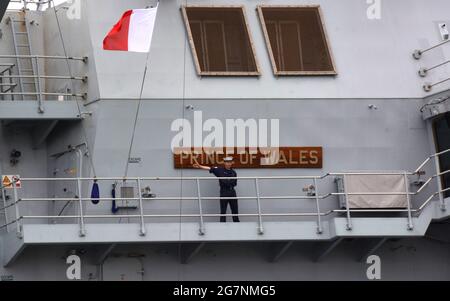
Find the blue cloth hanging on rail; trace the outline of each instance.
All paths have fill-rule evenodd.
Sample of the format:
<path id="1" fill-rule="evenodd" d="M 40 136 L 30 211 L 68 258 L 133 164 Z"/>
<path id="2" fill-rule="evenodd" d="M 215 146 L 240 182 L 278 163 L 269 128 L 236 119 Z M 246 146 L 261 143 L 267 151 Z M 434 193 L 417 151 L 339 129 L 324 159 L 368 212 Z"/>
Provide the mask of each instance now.
<path id="1" fill-rule="evenodd" d="M 91 200 L 93 204 L 98 204 L 99 202 L 100 194 L 99 187 L 96 180 L 94 180 L 94 181 L 91 192 Z"/>
<path id="2" fill-rule="evenodd" d="M 119 210 L 116 205 L 116 185 L 113 185 L 113 187 L 111 191 L 112 203 L 112 208 L 111 210 L 113 214 L 117 213 Z"/>

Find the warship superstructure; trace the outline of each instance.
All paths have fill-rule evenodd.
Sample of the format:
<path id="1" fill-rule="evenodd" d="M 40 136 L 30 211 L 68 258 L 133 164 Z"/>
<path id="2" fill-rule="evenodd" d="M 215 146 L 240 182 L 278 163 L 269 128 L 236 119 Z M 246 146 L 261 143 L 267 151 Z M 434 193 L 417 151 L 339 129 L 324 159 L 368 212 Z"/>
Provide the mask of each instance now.
<path id="1" fill-rule="evenodd" d="M 0 222 L 0 280 L 306 280 L 450 280 L 450 100 L 450 45 L 447 27 L 450 23 L 450 2 L 446 0 L 346 0 L 342 1 L 322 0 L 77 0 L 55 5 L 50 1 L 1 1 L 0 8 L 0 171 L 2 178 Z M 193 130 L 179 147 L 196 147 L 212 130 L 212 125 L 223 124 L 223 143 L 217 148 L 241 146 L 227 139 L 227 122 L 234 122 L 250 132 L 253 124 L 277 132 L 283 162 L 263 164 L 258 150 L 253 163 L 241 157 L 237 165 L 240 222 L 219 223 L 219 189 L 216 177 L 192 168 L 192 157 L 174 153 L 174 141 L 181 130 Z M 104 51 L 103 40 L 125 11 L 158 7 L 150 52 Z M 19 2 L 23 7 L 6 10 L 9 2 Z M 370 274 L 372 265 L 379 263 L 378 273 Z M 81 275 L 70 270 L 79 263 Z M 245 144 L 244 156 L 252 152 Z"/>

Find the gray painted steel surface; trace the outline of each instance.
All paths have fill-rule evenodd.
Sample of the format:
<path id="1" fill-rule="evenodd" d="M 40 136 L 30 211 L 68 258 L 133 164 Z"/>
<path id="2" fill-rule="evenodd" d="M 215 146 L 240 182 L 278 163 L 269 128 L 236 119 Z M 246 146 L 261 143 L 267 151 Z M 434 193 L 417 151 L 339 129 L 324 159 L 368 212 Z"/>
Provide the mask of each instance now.
<path id="1" fill-rule="evenodd" d="M 174 119 L 183 118 L 193 121 L 193 112 L 185 109 L 188 105 L 203 112 L 203 119 L 280 118 L 280 144 L 290 146 L 324 146 L 324 169 L 238 170 L 239 176 L 302 175 L 319 175 L 334 171 L 369 170 L 414 170 L 426 157 L 436 152 L 430 118 L 419 109 L 435 97 L 423 91 L 424 80 L 417 75 L 419 68 L 450 59 L 450 47 L 441 47 L 424 55 L 420 62 L 412 58 L 412 50 L 430 47 L 439 41 L 438 22 L 450 22 L 448 1 L 403 0 L 382 2 L 382 17 L 378 20 L 367 20 L 367 2 L 358 0 L 338 1 L 321 0 L 309 1 L 284 0 L 282 4 L 320 4 L 338 72 L 337 77 L 274 77 L 255 7 L 262 2 L 235 0 L 207 1 L 207 4 L 244 5 L 262 73 L 261 77 L 249 78 L 199 77 L 196 73 L 180 10 L 183 4 L 205 4 L 205 1 L 162 0 L 158 15 L 131 156 L 141 158 L 140 163 L 129 165 L 128 176 L 205 176 L 200 170 L 174 170 L 170 143 L 175 133 L 169 128 Z M 215 223 L 215 219 L 206 219 L 206 246 L 192 248 L 176 239 L 186 234 L 186 241 L 198 243 L 198 223 L 175 223 L 147 222 L 148 237 L 140 238 L 138 222 L 125 219 L 113 224 L 100 220 L 87 221 L 87 237 L 79 238 L 77 224 L 39 220 L 25 223 L 23 243 L 11 233 L 2 235 L 0 242 L 3 256 L 12 262 L 8 267 L 0 267 L 0 276 L 12 276 L 16 279 L 65 279 L 65 257 L 75 249 L 83 260 L 83 279 L 168 280 L 306 280 L 366 280 L 366 263 L 358 261 L 364 251 L 374 245 L 368 238 L 390 237 L 374 252 L 382 258 L 382 280 L 450 280 L 450 249 L 448 243 L 429 239 L 425 234 L 431 220 L 445 217 L 434 200 L 412 232 L 406 230 L 406 218 L 355 218 L 351 236 L 345 228 L 345 218 L 324 221 L 326 239 L 316 236 L 316 220 L 305 218 L 280 224 L 271 218 L 267 220 L 266 239 L 257 234 L 257 223 L 247 219 L 240 225 Z M 35 54 L 88 57 L 87 63 L 45 60 L 40 63 L 46 74 L 88 76 L 88 82 L 42 80 L 47 91 L 62 93 L 69 88 L 76 93 L 87 93 L 87 100 L 57 102 L 44 101 L 45 112 L 39 116 L 33 103 L 0 101 L 0 118 L 5 121 L 0 129 L 0 174 L 21 174 L 25 177 L 74 177 L 73 169 L 79 168 L 75 151 L 57 158 L 53 155 L 85 142 L 88 146 L 88 155 L 84 157 L 82 176 L 124 176 L 145 63 L 146 54 L 102 51 L 103 37 L 126 9 L 145 7 L 154 2 L 142 0 L 82 0 L 80 19 L 68 19 L 63 8 L 57 12 L 63 40 L 62 44 L 54 11 L 29 12 L 29 18 L 36 21 L 30 28 Z M 22 197 L 73 197 L 76 187 L 55 183 L 30 184 L 21 191 Z M 196 202 L 150 201 L 143 206 L 146 212 L 165 214 L 171 212 L 191 213 L 197 211 Z M 180 180 L 173 183 L 150 184 L 157 196 L 176 195 L 187 197 L 195 195 L 195 186 Z M 288 181 L 275 184 L 261 183 L 261 192 L 267 195 L 298 194 L 307 182 Z M 263 202 L 263 209 L 282 211 L 315 211 L 315 203 L 311 201 L 287 200 L 282 202 Z M 47 215 L 61 212 L 62 204 L 47 202 L 22 207 L 23 215 Z M 0 54 L 13 54 L 11 30 L 3 17 Z M 275 241 L 297 241 L 284 250 L 275 264 L 267 261 Z M 449 65 L 430 72 L 425 81 L 436 82 L 450 75 Z M 86 214 L 109 214 L 110 203 L 103 202 L 98 205 L 86 204 Z M 205 196 L 218 196 L 218 184 L 207 181 L 200 186 Z M 240 196 L 254 194 L 253 184 L 240 181 L 237 192 Z M 22 150 L 22 157 L 18 165 L 10 166 L 9 154 L 13 148 Z M 337 209 L 338 199 L 333 197 L 321 204 L 323 211 Z M 203 204 L 205 213 L 218 213 L 218 202 L 208 201 Z M 240 200 L 241 212 L 254 211 L 255 201 Z M 435 96 L 448 95 L 449 83 L 434 88 Z M 323 191 L 336 190 L 331 178 L 319 187 Z M 327 241 L 335 235 L 346 238 L 331 247 Z M 42 122 L 60 120 L 49 133 Z M 421 197 L 412 199 L 414 208 L 420 206 L 425 199 Z M 64 214 L 76 214 L 77 206 L 69 205 Z M 110 182 L 100 186 L 102 194 L 109 194 Z M 436 190 L 434 182 L 424 193 L 426 197 Z M 427 165 L 427 177 L 434 174 L 434 166 Z M 181 257 L 190 259 L 188 265 L 180 264 Z M 85 184 L 83 194 L 88 195 L 90 184 Z M 142 277 L 135 272 L 143 268 L 146 272 Z M 270 0 L 263 4 L 280 4 L 280 1 Z M 311 259 L 327 254 L 317 263 Z M 31 130 L 38 126 L 43 128 L 38 132 Z M 36 147 L 35 140 L 45 141 Z"/>

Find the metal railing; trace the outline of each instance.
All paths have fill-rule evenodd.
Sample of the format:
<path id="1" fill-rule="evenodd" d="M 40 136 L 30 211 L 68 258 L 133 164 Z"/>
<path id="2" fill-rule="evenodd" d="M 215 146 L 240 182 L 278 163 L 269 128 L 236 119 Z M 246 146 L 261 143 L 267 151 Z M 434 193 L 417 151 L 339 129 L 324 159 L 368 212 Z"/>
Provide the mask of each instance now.
<path id="1" fill-rule="evenodd" d="M 323 217 L 336 213 L 345 213 L 347 221 L 347 231 L 353 230 L 352 217 L 352 212 L 367 213 L 407 213 L 407 230 L 413 230 L 413 215 L 419 215 L 422 211 L 435 197 L 439 196 L 441 210 L 446 211 L 444 193 L 450 191 L 450 187 L 442 190 L 440 178 L 450 173 L 450 170 L 440 172 L 439 161 L 439 156 L 450 153 L 450 149 L 428 157 L 414 172 L 358 172 L 330 173 L 320 176 L 277 176 L 224 178 L 229 179 L 250 180 L 254 182 L 255 196 L 240 196 L 239 200 L 256 200 L 256 213 L 241 213 L 237 216 L 246 217 L 257 217 L 259 235 L 264 235 L 264 217 L 315 217 L 317 225 L 317 234 L 323 234 Z M 215 181 L 222 178 L 208 177 L 107 177 L 84 178 L 20 178 L 21 183 L 34 182 L 76 182 L 77 192 L 75 197 L 65 198 L 20 198 L 15 183 L 9 186 L 13 186 L 13 202 L 8 205 L 5 199 L 6 194 L 2 193 L 4 204 L 0 211 L 13 207 L 15 212 L 15 218 L 10 221 L 5 213 L 6 223 L 1 228 L 7 227 L 15 223 L 18 236 L 22 237 L 22 221 L 34 219 L 60 220 L 69 219 L 78 219 L 80 236 L 86 236 L 85 221 L 91 219 L 130 218 L 139 220 L 140 230 L 140 235 L 145 236 L 146 232 L 145 220 L 149 218 L 198 218 L 200 236 L 205 234 L 205 217 L 236 216 L 232 214 L 213 214 L 203 213 L 202 201 L 212 200 L 235 199 L 234 197 L 203 196 L 200 187 L 200 181 Z M 126 198 L 99 197 L 98 201 L 112 201 L 118 199 L 125 201 L 139 201 L 139 214 L 125 215 L 105 215 L 101 214 L 89 215 L 84 212 L 83 203 L 93 200 L 89 197 L 82 197 L 83 183 L 94 181 L 125 181 L 130 182 L 135 181 L 138 189 L 138 197 Z M 346 177 L 350 175 L 402 175 L 405 179 L 405 192 L 347 192 L 332 192 L 324 194 L 319 194 L 318 181 L 333 176 Z M 143 181 L 193 181 L 196 185 L 196 196 L 188 197 L 173 196 L 163 197 L 142 197 L 141 190 Z M 296 195 L 274 196 L 261 195 L 259 182 L 263 180 L 305 180 L 312 181 L 316 192 L 312 195 Z M 407 209 L 351 209 L 348 203 L 348 197 L 357 195 L 374 196 L 405 195 L 407 200 Z M 78 202 L 78 213 L 74 215 L 20 215 L 19 203 L 36 202 L 49 202 Z M 172 200 L 181 201 L 197 201 L 198 207 L 198 214 L 192 214 L 144 214 L 143 201 L 153 201 L 157 200 L 166 201 Z M 261 200 L 288 200 L 290 199 L 315 200 L 316 212 L 263 213 Z M 434 158 L 436 173 L 427 179 L 416 192 L 410 192 L 409 187 L 410 183 L 408 176 L 425 174 L 421 170 Z M 335 209 L 322 212 L 320 208 L 320 202 L 333 196 L 345 196 L 347 204 L 346 209 Z M 429 186 L 433 179 L 437 180 L 438 190 L 433 193 L 417 208 L 413 210 L 410 197 L 419 195 L 425 188 Z"/>
<path id="2" fill-rule="evenodd" d="M 80 61 L 86 63 L 88 59 L 87 57 L 59 56 L 33 55 L 0 55 L 0 59 L 15 59 L 16 61 L 23 60 L 31 60 L 35 74 L 31 75 L 24 75 L 12 74 L 11 70 L 13 69 L 14 65 L 13 63 L 11 68 L 5 70 L 10 72 L 6 76 L 4 72 L 0 72 L 0 83 L 7 79 L 14 89 L 17 85 L 11 81 L 16 78 L 21 84 L 21 86 L 26 85 L 33 85 L 36 87 L 36 91 L 29 92 L 23 91 L 16 92 L 11 89 L 6 91 L 0 90 L 0 96 L 12 96 L 10 97 L 18 96 L 24 98 L 24 96 L 36 96 L 39 108 L 42 108 L 42 104 L 45 96 L 53 96 L 72 97 L 86 99 L 87 93 L 48 92 L 43 89 L 42 80 L 70 80 L 86 83 L 89 77 L 85 76 L 53 75 L 46 75 L 41 73 L 39 61 L 42 60 L 57 60 Z M 32 82 L 25 82 L 24 79 L 32 79 Z"/>
<path id="3" fill-rule="evenodd" d="M 10 0 L 10 3 L 13 3 L 22 4 L 24 10 L 25 9 L 29 9 L 29 5 L 36 5 L 36 10 L 40 10 L 46 3 L 48 7 L 51 7 L 53 2 L 51 1 L 53 0 L 14 0 Z"/>

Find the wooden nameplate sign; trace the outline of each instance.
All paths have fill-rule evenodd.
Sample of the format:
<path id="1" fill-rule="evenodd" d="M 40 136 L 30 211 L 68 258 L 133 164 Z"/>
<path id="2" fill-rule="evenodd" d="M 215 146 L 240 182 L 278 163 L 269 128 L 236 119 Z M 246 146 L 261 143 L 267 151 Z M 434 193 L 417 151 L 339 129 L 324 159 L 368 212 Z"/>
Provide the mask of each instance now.
<path id="1" fill-rule="evenodd" d="M 175 169 L 193 168 L 193 164 L 197 162 L 202 165 L 210 166 L 223 165 L 223 158 L 231 155 L 234 159 L 234 168 L 311 168 L 320 169 L 323 165 L 323 151 L 322 147 L 290 147 L 268 148 L 265 151 L 258 148 L 246 148 L 233 148 L 235 149 L 224 148 L 220 149 L 216 148 L 193 148 L 189 149 L 183 148 L 176 148 L 174 151 L 174 165 Z"/>

